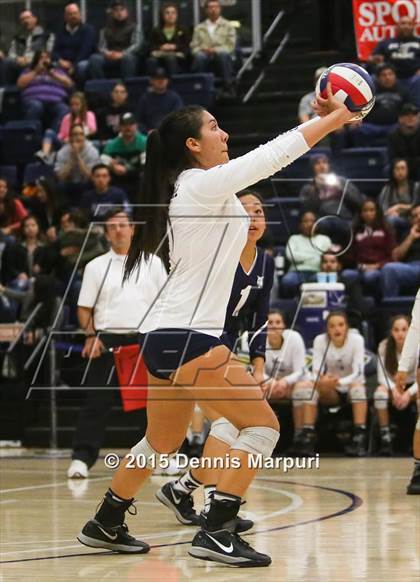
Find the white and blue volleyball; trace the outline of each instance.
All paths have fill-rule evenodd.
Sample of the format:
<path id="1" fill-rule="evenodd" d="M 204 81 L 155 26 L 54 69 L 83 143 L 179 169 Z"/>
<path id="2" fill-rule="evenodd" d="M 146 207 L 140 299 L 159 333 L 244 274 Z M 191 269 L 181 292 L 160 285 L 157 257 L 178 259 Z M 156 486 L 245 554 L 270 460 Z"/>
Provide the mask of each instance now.
<path id="1" fill-rule="evenodd" d="M 375 101 L 375 86 L 371 77 L 367 71 L 359 65 L 351 63 L 340 63 L 331 66 L 322 74 L 318 80 L 316 88 L 316 95 L 327 99 L 327 85 L 330 81 L 334 96 L 346 105 L 349 110 L 356 113 L 352 120 L 358 120 L 363 118 L 370 112 L 374 105 Z"/>

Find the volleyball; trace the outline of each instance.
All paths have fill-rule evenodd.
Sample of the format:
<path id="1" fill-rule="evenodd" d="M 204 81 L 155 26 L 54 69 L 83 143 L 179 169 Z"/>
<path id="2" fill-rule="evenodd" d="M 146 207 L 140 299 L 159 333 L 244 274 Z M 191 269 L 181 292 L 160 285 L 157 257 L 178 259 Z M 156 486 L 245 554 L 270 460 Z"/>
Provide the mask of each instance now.
<path id="1" fill-rule="evenodd" d="M 375 101 L 375 86 L 373 80 L 367 71 L 359 65 L 351 63 L 340 63 L 331 66 L 322 74 L 318 80 L 316 88 L 316 95 L 325 98 L 327 97 L 327 83 L 331 82 L 332 91 L 336 98 L 343 102 L 349 110 L 356 113 L 352 120 L 358 120 L 363 118 L 370 112 L 374 105 Z"/>

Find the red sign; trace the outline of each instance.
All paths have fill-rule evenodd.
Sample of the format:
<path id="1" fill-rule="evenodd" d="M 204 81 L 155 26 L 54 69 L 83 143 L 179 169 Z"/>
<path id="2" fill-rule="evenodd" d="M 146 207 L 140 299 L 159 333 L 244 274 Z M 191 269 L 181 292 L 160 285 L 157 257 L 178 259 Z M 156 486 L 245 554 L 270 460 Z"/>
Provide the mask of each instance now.
<path id="1" fill-rule="evenodd" d="M 140 355 L 140 350 L 138 345 L 127 345 L 113 349 L 114 360 L 120 387 L 121 398 L 124 411 L 127 412 L 146 407 L 147 403 L 147 390 L 148 380 L 146 367 Z"/>
<path id="2" fill-rule="evenodd" d="M 353 0 L 353 9 L 356 40 L 359 59 L 363 61 L 367 60 L 372 51 L 381 40 L 395 37 L 397 25 L 401 17 L 408 16 L 414 20 L 416 24 L 415 34 L 420 36 L 420 0 Z"/>

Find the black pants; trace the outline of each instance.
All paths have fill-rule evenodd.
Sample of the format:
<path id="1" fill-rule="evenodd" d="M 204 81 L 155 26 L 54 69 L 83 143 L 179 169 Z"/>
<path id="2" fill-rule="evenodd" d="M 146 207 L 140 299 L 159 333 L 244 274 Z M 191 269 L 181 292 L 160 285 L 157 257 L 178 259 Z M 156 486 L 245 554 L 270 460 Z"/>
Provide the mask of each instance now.
<path id="1" fill-rule="evenodd" d="M 113 368 L 114 364 L 113 354 L 107 350 L 101 357 L 85 361 L 89 367 L 84 384 L 86 388 L 86 400 L 80 411 L 73 442 L 73 449 L 72 458 L 85 462 L 89 468 L 94 465 L 98 457 L 104 438 L 108 418 L 115 399 L 120 400 L 118 379 L 116 372 Z M 125 345 L 137 344 L 137 336 L 125 336 L 121 334 L 101 334 L 100 339 L 107 348 Z"/>

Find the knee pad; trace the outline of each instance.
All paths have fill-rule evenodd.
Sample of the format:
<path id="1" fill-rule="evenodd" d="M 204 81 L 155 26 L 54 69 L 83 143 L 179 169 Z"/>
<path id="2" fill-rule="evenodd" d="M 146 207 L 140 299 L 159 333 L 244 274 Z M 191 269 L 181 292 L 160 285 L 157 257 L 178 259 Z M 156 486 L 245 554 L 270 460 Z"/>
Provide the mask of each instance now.
<path id="1" fill-rule="evenodd" d="M 359 385 L 357 386 L 351 387 L 349 391 L 349 397 L 351 402 L 354 403 L 360 402 L 362 401 L 366 401 L 366 390 L 364 385 Z"/>
<path id="2" fill-rule="evenodd" d="M 209 435 L 231 446 L 235 443 L 238 438 L 239 434 L 239 430 L 230 423 L 227 419 L 222 417 L 218 419 L 212 423 Z"/>
<path id="3" fill-rule="evenodd" d="M 245 428 L 240 431 L 239 436 L 232 446 L 232 449 L 242 450 L 255 455 L 261 454 L 263 457 L 267 457 L 271 456 L 280 435 L 279 431 L 268 427 L 253 426 Z"/>
<path id="4" fill-rule="evenodd" d="M 382 410 L 387 409 L 388 405 L 389 396 L 387 391 L 376 390 L 374 393 L 374 405 L 375 409 L 380 410 Z"/>
<path id="5" fill-rule="evenodd" d="M 143 437 L 143 439 L 133 446 L 130 452 L 136 457 L 140 454 L 145 460 L 145 467 L 148 468 L 153 469 L 161 466 L 161 460 L 163 456 L 165 460 L 173 457 L 178 453 L 178 449 L 172 452 L 168 453 L 161 453 L 157 451 L 151 446 L 146 437 Z"/>
<path id="6" fill-rule="evenodd" d="M 313 386 L 309 385 L 299 385 L 294 388 L 292 395 L 292 403 L 294 407 L 298 407 L 305 404 L 316 405 L 318 401 L 319 395 L 317 390 Z"/>

